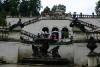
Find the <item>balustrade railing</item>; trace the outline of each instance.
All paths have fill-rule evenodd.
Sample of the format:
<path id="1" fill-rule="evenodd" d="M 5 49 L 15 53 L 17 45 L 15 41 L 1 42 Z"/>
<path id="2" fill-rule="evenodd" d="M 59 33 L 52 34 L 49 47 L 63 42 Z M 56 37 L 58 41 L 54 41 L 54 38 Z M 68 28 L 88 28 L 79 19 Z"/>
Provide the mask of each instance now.
<path id="1" fill-rule="evenodd" d="M 71 17 L 75 16 L 77 18 L 100 18 L 100 16 L 98 15 L 86 15 L 82 14 L 84 15 L 79 14 L 73 15 L 75 14 L 71 15 Z"/>
<path id="2" fill-rule="evenodd" d="M 0 27 L 0 40 L 3 40 L 8 39 L 9 32 L 9 28 L 7 27 Z"/>
<path id="3" fill-rule="evenodd" d="M 100 40 L 100 32 L 88 32 L 86 33 L 86 37 L 88 40 L 91 36 L 95 38 L 95 40 Z"/>
<path id="4" fill-rule="evenodd" d="M 92 28 L 92 30 L 94 30 L 98 28 L 100 28 L 100 27 L 97 26 L 86 22 L 84 21 L 79 20 L 81 23 L 87 27 Z"/>
<path id="5" fill-rule="evenodd" d="M 31 38 L 35 38 L 37 36 L 33 34 L 24 30 L 22 30 L 21 33 L 21 35 L 25 35 Z"/>
<path id="6" fill-rule="evenodd" d="M 100 32 L 87 32 L 83 34 L 83 33 L 76 34 L 73 38 L 75 41 L 80 41 L 78 42 L 82 41 L 83 41 L 83 42 L 88 40 L 89 39 L 91 38 L 89 37 L 95 37 L 93 38 L 97 41 L 100 41 Z"/>
<path id="7" fill-rule="evenodd" d="M 37 17 L 33 19 L 25 22 L 24 23 L 23 22 L 24 26 L 28 25 L 32 23 L 34 23 L 38 21 L 39 21 L 39 17 Z"/>

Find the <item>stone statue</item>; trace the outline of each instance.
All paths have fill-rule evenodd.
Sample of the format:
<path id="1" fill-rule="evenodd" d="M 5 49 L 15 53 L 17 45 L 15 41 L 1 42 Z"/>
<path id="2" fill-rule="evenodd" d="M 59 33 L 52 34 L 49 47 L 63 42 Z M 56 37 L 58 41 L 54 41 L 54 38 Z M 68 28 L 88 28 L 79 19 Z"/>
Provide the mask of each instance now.
<path id="1" fill-rule="evenodd" d="M 49 55 L 47 55 L 49 47 L 49 46 L 48 42 L 45 41 L 42 45 L 40 49 L 42 56 L 47 57 Z"/>
<path id="2" fill-rule="evenodd" d="M 88 40 L 87 49 L 88 47 L 91 51 L 89 52 L 93 52 L 95 48 L 96 50 L 97 47 L 96 42 L 94 38 L 93 37 L 89 37 L 91 38 Z"/>
<path id="3" fill-rule="evenodd" d="M 32 56 L 37 57 L 39 57 L 39 51 L 37 46 L 34 46 L 32 43 L 32 49 L 33 53 Z"/>
<path id="4" fill-rule="evenodd" d="M 60 56 L 58 51 L 60 46 L 58 46 L 54 47 L 54 48 L 50 50 L 50 52 L 52 55 L 52 57 L 60 57 L 58 58 L 62 57 Z"/>
<path id="5" fill-rule="evenodd" d="M 86 32 L 85 25 L 81 23 L 78 19 L 79 18 L 76 18 L 71 22 L 70 27 L 74 27 L 74 26 L 78 28 L 83 32 Z"/>

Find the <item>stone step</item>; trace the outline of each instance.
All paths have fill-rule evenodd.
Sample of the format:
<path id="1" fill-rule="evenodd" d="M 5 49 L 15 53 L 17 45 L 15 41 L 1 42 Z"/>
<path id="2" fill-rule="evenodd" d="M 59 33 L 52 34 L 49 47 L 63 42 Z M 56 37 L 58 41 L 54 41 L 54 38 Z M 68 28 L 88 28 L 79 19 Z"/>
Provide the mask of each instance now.
<path id="1" fill-rule="evenodd" d="M 46 58 L 45 57 L 43 58 L 23 58 L 21 61 L 22 64 L 45 64 L 50 65 L 48 64 L 53 65 L 62 65 L 69 64 L 71 62 L 66 59 L 56 58 L 48 58 L 50 57 Z"/>
<path id="2" fill-rule="evenodd" d="M 0 60 L 0 64 L 5 64 L 6 62 L 7 61 Z"/>

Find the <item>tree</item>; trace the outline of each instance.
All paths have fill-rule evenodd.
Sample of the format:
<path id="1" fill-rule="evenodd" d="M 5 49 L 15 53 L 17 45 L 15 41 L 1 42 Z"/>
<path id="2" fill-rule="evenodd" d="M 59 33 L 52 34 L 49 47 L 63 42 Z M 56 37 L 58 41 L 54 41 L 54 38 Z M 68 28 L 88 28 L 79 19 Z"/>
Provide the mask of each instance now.
<path id="1" fill-rule="evenodd" d="M 60 5 L 54 5 L 51 11 L 51 14 L 57 17 L 59 16 L 57 15 L 62 16 L 60 15 L 65 15 L 66 7 L 64 5 L 58 4 Z"/>
<path id="2" fill-rule="evenodd" d="M 20 15 L 22 15 L 22 16 L 29 16 L 29 15 L 36 16 L 39 15 L 39 12 L 41 7 L 41 1 L 40 0 L 0 0 L 0 11 L 1 11 L 1 9 L 3 9 L 3 11 L 6 13 L 6 15 L 8 15 L 8 16 L 18 16 L 18 14 L 20 13 Z M 1 3 L 1 1 L 3 1 L 3 4 Z M 3 6 L 1 6 L 2 4 Z M 3 7 L 3 8 L 1 8 L 1 7 Z M 22 2 L 21 2 L 22 1 Z M 21 2 L 21 3 L 20 2 Z"/>
<path id="3" fill-rule="evenodd" d="M 10 1 L 8 0 L 4 0 L 3 5 L 3 10 L 5 11 L 6 15 L 9 15 L 10 9 Z"/>
<path id="4" fill-rule="evenodd" d="M 5 18 L 1 18 L 0 16 L 0 26 L 6 26 L 6 23 Z"/>
<path id="5" fill-rule="evenodd" d="M 43 11 L 42 13 L 41 11 L 42 16 L 46 16 L 44 15 L 46 14 L 50 15 L 50 11 L 51 12 L 49 7 L 47 6 L 46 6 Z"/>
<path id="6" fill-rule="evenodd" d="M 61 10 L 64 14 L 66 10 L 66 7 L 63 5 L 59 4 L 58 6 L 56 5 L 53 6 L 52 10 L 53 12 L 60 11 L 61 13 Z"/>
<path id="7" fill-rule="evenodd" d="M 100 0 L 96 3 L 96 5 L 95 10 L 97 15 L 100 15 Z"/>
<path id="8" fill-rule="evenodd" d="M 22 0 L 22 1 L 19 8 L 19 12 L 21 16 L 29 16 L 29 1 Z"/>
<path id="9" fill-rule="evenodd" d="M 57 7 L 57 5 L 54 5 L 52 9 L 53 12 L 55 12 Z"/>
<path id="10" fill-rule="evenodd" d="M 50 9 L 47 5 L 46 9 L 45 7 L 43 12 L 45 13 L 49 13 L 50 11 Z"/>
<path id="11" fill-rule="evenodd" d="M 36 16 L 40 14 L 39 13 L 41 6 L 41 1 L 39 0 L 30 0 L 30 4 L 29 2 L 30 8 L 30 13 L 32 16 Z"/>
<path id="12" fill-rule="evenodd" d="M 0 1 L 0 26 L 5 26 L 6 24 L 6 20 L 5 22 L 6 16 L 5 11 L 3 9 L 3 2 L 2 4 L 1 0 Z"/>
<path id="13" fill-rule="evenodd" d="M 9 2 L 10 14 L 12 16 L 18 16 L 18 9 L 19 1 L 21 0 L 9 0 Z"/>
<path id="14" fill-rule="evenodd" d="M 0 12 L 0 26 L 6 26 L 7 22 L 6 24 L 6 14 L 4 10 L 2 9 Z"/>
<path id="15" fill-rule="evenodd" d="M 0 13 L 2 11 L 2 7 L 3 7 L 1 0 L 0 1 Z"/>
<path id="16" fill-rule="evenodd" d="M 0 13 L 0 26 L 6 26 L 7 22 L 6 24 L 6 14 L 4 10 L 3 9 Z"/>

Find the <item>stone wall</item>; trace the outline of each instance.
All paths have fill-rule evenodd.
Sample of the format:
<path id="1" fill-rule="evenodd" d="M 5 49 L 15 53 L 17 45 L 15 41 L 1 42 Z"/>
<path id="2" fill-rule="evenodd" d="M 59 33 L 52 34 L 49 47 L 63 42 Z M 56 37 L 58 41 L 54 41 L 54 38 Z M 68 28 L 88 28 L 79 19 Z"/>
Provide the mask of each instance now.
<path id="1" fill-rule="evenodd" d="M 26 17 L 20 18 L 11 18 L 13 17 L 9 18 L 10 17 L 6 18 L 7 23 L 9 24 L 10 22 L 11 25 L 15 24 L 20 20 L 18 19 L 22 19 L 22 23 L 26 22 L 27 21 L 34 19 L 32 18 L 24 18 Z"/>
<path id="2" fill-rule="evenodd" d="M 32 49 L 31 44 L 25 44 L 18 42 L 0 42 L 0 58 L 2 58 L 6 61 L 8 62 L 6 63 L 17 63 L 19 57 L 21 60 L 21 58 L 26 57 L 32 57 Z M 59 55 L 60 54 L 62 58 L 66 58 L 72 61 L 74 61 L 75 65 L 76 64 L 82 65 L 82 64 L 86 65 L 87 63 L 87 56 L 89 52 L 89 49 L 86 47 L 87 43 L 73 43 L 75 44 L 67 45 L 60 45 L 59 51 Z M 95 49 L 95 52 L 99 53 L 100 51 L 100 47 L 99 43 L 97 43 L 98 47 L 98 48 Z M 50 47 L 48 51 L 54 47 L 58 45 L 50 45 Z"/>

